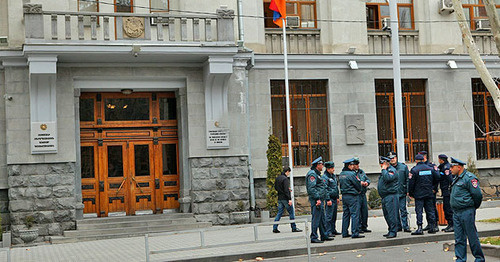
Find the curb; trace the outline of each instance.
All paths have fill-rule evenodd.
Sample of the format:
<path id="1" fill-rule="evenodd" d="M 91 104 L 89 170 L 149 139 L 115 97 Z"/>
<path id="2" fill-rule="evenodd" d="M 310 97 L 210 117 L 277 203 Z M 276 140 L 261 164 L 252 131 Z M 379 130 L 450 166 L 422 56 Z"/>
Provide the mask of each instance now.
<path id="1" fill-rule="evenodd" d="M 500 246 L 494 245 L 485 244 L 481 244 L 481 248 L 485 256 L 500 258 Z M 453 243 L 444 243 L 443 246 L 443 250 L 446 250 L 447 247 L 448 251 L 454 251 L 455 249 L 455 244 Z M 470 246 L 468 244 L 467 246 L 467 250 L 470 250 Z"/>
<path id="2" fill-rule="evenodd" d="M 269 258 L 284 257 L 302 255 L 307 255 L 307 247 L 302 248 L 274 250 L 269 250 L 237 254 L 230 254 L 218 256 L 205 257 L 180 259 L 174 261 L 182 261 L 205 262 L 214 261 L 223 262 L 237 261 L 241 259 L 246 260 L 254 259 L 257 257 Z M 454 233 L 440 233 L 442 234 L 418 236 L 389 239 L 381 240 L 374 240 L 355 243 L 355 249 L 362 249 L 406 245 L 430 242 L 436 242 L 454 240 Z M 353 243 L 336 244 L 334 239 L 330 245 L 326 246 L 311 246 L 311 254 L 327 252 L 336 252 L 352 250 L 353 248 Z M 495 229 L 478 232 L 479 237 L 484 237 L 500 235 L 500 229 Z"/>

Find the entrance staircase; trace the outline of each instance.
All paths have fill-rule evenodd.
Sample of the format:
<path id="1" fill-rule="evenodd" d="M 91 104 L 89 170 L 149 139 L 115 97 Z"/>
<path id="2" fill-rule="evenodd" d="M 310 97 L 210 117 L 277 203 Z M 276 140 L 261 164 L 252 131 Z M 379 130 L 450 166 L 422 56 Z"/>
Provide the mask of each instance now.
<path id="1" fill-rule="evenodd" d="M 62 243 L 67 243 L 105 239 L 121 238 L 137 236 L 142 236 L 147 233 L 153 233 L 178 231 L 209 227 L 213 225 L 209 222 L 197 222 L 193 214 L 187 213 L 173 213 L 169 214 L 145 215 L 98 218 L 90 218 L 77 221 L 77 230 L 64 231 L 63 236 L 51 236 L 49 241 L 53 244 Z"/>

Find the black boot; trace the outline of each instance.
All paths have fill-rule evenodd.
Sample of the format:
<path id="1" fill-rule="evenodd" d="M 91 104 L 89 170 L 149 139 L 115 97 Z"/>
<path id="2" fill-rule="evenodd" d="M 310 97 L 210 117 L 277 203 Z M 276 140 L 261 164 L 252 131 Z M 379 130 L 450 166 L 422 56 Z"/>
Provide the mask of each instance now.
<path id="1" fill-rule="evenodd" d="M 449 226 L 442 230 L 445 232 L 454 232 L 454 227 L 451 225 L 447 225 Z"/>
<path id="2" fill-rule="evenodd" d="M 430 229 L 430 225 L 429 224 L 421 230 L 425 231 L 428 231 Z"/>
<path id="3" fill-rule="evenodd" d="M 412 232 L 411 235 L 422 235 L 424 234 L 423 231 L 422 225 L 419 225 L 416 231 Z"/>
<path id="4" fill-rule="evenodd" d="M 429 230 L 428 231 L 429 234 L 434 234 L 438 232 L 439 232 L 439 230 L 438 226 L 431 225 Z"/>

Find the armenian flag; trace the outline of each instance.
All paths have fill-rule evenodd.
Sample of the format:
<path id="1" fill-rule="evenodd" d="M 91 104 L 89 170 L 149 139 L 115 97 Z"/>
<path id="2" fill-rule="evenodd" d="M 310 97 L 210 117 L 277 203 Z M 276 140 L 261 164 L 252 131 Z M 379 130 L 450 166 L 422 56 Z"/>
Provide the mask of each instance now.
<path id="1" fill-rule="evenodd" d="M 273 12 L 274 10 L 273 17 L 273 22 L 280 27 L 283 27 L 283 19 L 287 18 L 286 17 L 286 0 L 271 0 L 270 7 L 269 7 Z"/>

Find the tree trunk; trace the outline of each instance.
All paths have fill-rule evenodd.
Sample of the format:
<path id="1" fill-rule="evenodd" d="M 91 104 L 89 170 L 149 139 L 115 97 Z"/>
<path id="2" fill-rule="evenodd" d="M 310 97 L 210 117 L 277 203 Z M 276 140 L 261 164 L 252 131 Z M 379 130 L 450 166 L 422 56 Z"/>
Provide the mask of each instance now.
<path id="1" fill-rule="evenodd" d="M 452 0 L 459 26 L 462 33 L 462 37 L 467 48 L 472 61 L 476 68 L 476 69 L 480 76 L 482 81 L 491 95 L 493 99 L 496 110 L 500 115 L 500 91 L 498 88 L 481 57 L 470 31 L 469 24 L 465 16 L 461 0 Z"/>
<path id="2" fill-rule="evenodd" d="M 499 16 L 497 12 L 496 5 L 494 0 L 483 0 L 484 5 L 485 3 L 485 8 L 490 22 L 491 28 L 494 38 L 499 56 L 500 56 L 500 21 Z"/>

